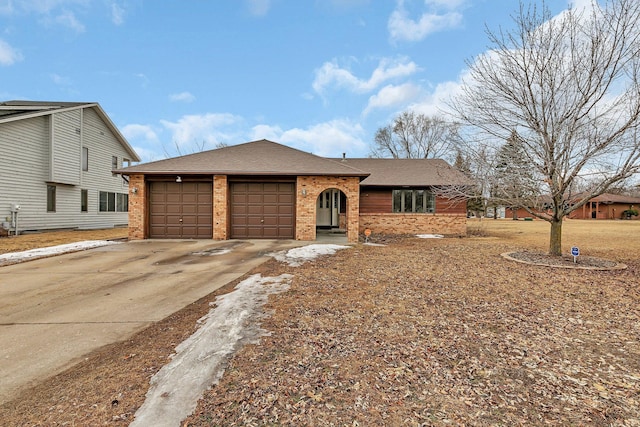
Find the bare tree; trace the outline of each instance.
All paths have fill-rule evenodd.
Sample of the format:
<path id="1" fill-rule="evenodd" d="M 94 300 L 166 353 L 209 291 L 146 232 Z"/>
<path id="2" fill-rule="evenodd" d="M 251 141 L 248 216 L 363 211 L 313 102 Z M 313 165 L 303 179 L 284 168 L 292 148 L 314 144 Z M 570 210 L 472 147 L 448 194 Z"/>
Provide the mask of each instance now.
<path id="1" fill-rule="evenodd" d="M 462 93 L 451 101 L 451 106 L 462 122 L 493 138 L 499 144 L 515 134 L 521 143 L 526 162 L 539 181 L 539 197 L 547 197 L 549 210 L 543 211 L 523 204 L 530 214 L 550 222 L 550 255 L 561 255 L 563 218 L 609 188 L 640 171 L 640 146 L 636 135 L 640 119 L 640 5 L 637 0 L 608 0 L 601 8 L 595 0 L 589 8 L 567 10 L 553 18 L 543 2 L 541 8 L 520 4 L 519 14 L 514 17 L 516 28 L 510 31 L 487 32 L 493 49 L 469 63 L 469 73 L 463 84 Z M 590 183 L 586 191 L 578 195 L 572 192 L 577 181 Z"/>
<path id="2" fill-rule="evenodd" d="M 371 151 L 371 157 L 414 158 L 444 158 L 452 155 L 454 144 L 458 139 L 458 125 L 453 122 L 449 122 L 438 116 L 430 117 L 423 114 L 418 114 L 407 110 L 394 119 L 393 123 L 378 130 L 375 135 L 375 146 Z"/>
<path id="3" fill-rule="evenodd" d="M 178 156 L 183 156 L 187 154 L 192 154 L 202 152 L 207 150 L 207 141 L 203 140 L 199 142 L 195 142 L 189 146 L 187 152 L 185 152 L 181 145 L 176 141 L 173 142 L 173 153 L 163 145 L 163 152 L 166 158 Z M 224 142 L 216 142 L 213 147 L 214 149 L 223 148 L 228 146 L 228 144 Z"/>

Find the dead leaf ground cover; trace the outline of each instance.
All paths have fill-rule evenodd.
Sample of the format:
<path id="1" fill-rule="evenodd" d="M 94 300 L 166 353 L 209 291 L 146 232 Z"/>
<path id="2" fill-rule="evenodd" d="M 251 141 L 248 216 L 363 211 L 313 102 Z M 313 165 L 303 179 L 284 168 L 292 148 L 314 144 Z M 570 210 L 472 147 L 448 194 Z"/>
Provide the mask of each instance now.
<path id="1" fill-rule="evenodd" d="M 230 360 L 222 380 L 207 392 L 185 425 L 350 425 L 640 425 L 640 304 L 638 246 L 639 225 L 634 222 L 569 222 L 565 228 L 565 244 L 580 246 L 583 253 L 627 263 L 628 269 L 619 271 L 566 270 L 520 264 L 500 258 L 500 253 L 527 248 L 545 250 L 548 233 L 547 224 L 500 221 L 470 224 L 477 237 L 444 239 L 385 239 L 389 246 L 381 247 L 359 245 L 294 269 L 272 260 L 252 271 L 271 276 L 287 273 L 295 275 L 289 291 L 270 298 L 270 316 L 262 320 L 262 327 L 272 333 L 258 344 L 244 347 Z M 143 401 L 151 377 L 165 363 L 176 345 L 194 331 L 196 320 L 208 311 L 212 294 L 124 342 L 102 348 L 69 370 L 36 386 L 0 408 L 0 418 L 8 425 L 127 425 Z M 589 227 L 610 227 L 606 238 Z M 231 292 L 232 283 L 216 293 Z"/>

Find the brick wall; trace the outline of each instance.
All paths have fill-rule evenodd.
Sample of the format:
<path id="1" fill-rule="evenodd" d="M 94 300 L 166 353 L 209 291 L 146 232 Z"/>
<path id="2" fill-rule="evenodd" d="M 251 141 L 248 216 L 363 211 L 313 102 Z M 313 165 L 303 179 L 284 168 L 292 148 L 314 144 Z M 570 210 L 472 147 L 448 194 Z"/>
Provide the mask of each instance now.
<path id="1" fill-rule="evenodd" d="M 346 225 L 347 237 L 349 242 L 358 242 L 359 181 L 359 177 L 337 177 L 315 176 L 298 176 L 296 186 L 296 231 L 295 236 L 296 240 L 315 240 L 316 236 L 316 202 L 319 195 L 325 190 L 334 188 L 343 192 L 346 196 L 347 201 L 346 214 Z"/>
<path id="2" fill-rule="evenodd" d="M 129 175 L 129 210 L 128 233 L 129 240 L 140 240 L 146 238 L 146 222 L 147 218 L 146 205 L 146 187 L 144 179 L 144 175 Z"/>
<path id="3" fill-rule="evenodd" d="M 214 175 L 213 192 L 213 239 L 218 240 L 224 240 L 228 239 L 229 233 L 228 221 L 229 217 L 228 210 L 228 202 L 229 190 L 227 176 L 225 175 Z"/>
<path id="4" fill-rule="evenodd" d="M 378 214 L 364 214 L 360 215 L 359 230 L 362 234 L 366 228 L 370 229 L 373 234 L 429 234 L 433 233 L 437 234 L 461 236 L 465 236 L 467 231 L 466 224 L 466 215 L 448 214 L 411 214 L 382 213 Z"/>

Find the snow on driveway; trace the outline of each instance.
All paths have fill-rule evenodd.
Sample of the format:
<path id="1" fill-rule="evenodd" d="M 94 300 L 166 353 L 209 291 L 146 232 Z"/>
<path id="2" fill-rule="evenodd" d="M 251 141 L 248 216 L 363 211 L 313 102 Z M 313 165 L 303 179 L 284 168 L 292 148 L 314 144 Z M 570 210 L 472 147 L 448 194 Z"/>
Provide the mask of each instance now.
<path id="1" fill-rule="evenodd" d="M 8 253 L 0 255 L 0 265 L 6 262 L 21 262 L 27 260 L 40 258 L 72 252 L 80 251 L 108 245 L 119 244 L 119 242 L 100 240 L 94 240 L 90 241 L 84 241 L 73 243 L 29 250 L 25 251 Z"/>
<path id="2" fill-rule="evenodd" d="M 152 377 L 151 386 L 146 395 L 146 400 L 136 413 L 135 419 L 129 426 L 179 426 L 181 421 L 193 412 L 199 399 L 207 388 L 217 383 L 223 375 L 227 359 L 246 343 L 257 343 L 260 337 L 269 333 L 259 327 L 259 319 L 265 316 L 260 308 L 268 301 L 268 296 L 288 289 L 290 280 L 293 276 L 285 274 L 275 277 L 262 277 L 256 274 L 240 282 L 232 292 L 218 297 L 209 313 L 198 321 L 201 325 L 196 332 L 176 347 L 176 352 L 172 357 L 171 361 Z"/>
<path id="3" fill-rule="evenodd" d="M 151 384 L 144 403 L 138 410 L 130 426 L 153 426 L 168 427 L 179 426 L 182 421 L 194 411 L 204 391 L 219 382 L 223 375 L 227 360 L 246 343 L 258 343 L 260 337 L 270 334 L 259 326 L 260 319 L 265 317 L 262 307 L 267 301 L 269 295 L 279 293 L 288 289 L 292 275 L 286 274 L 275 277 L 262 277 L 256 274 L 240 282 L 231 293 L 217 297 L 210 312 L 197 322 L 201 325 L 196 332 L 176 347 L 170 362 L 151 378 Z M 272 254 L 274 258 L 293 266 L 298 266 L 321 255 L 334 254 L 337 250 L 349 248 L 350 246 L 319 244 L 314 244 Z"/>

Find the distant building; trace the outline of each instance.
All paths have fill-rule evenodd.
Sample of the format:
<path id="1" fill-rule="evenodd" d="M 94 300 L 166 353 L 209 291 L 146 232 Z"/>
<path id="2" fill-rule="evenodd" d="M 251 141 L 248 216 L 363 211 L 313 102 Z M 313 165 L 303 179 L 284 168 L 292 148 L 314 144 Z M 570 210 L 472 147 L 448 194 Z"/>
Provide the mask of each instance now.
<path id="1" fill-rule="evenodd" d="M 0 148 L 2 155 L 0 166 L 0 228 L 14 232 L 16 228 L 16 218 L 18 232 L 31 230 L 108 228 L 128 225 L 128 183 L 124 176 L 112 174 L 112 170 L 119 169 L 141 160 L 98 103 L 12 101 L 0 102 Z"/>

